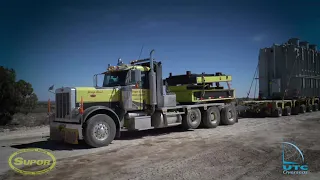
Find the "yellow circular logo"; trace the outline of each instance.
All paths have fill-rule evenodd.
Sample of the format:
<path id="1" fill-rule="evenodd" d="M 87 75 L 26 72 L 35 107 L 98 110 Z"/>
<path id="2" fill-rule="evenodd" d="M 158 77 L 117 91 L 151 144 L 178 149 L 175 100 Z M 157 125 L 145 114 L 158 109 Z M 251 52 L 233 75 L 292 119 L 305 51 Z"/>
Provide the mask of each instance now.
<path id="1" fill-rule="evenodd" d="M 11 169 L 12 169 L 16 172 L 25 175 L 39 175 L 47 172 L 52 170 L 55 167 L 56 163 L 56 159 L 53 154 L 45 150 L 38 148 L 30 148 L 26 149 L 23 149 L 16 152 L 12 154 L 11 155 L 8 160 L 9 165 Z M 34 159 L 30 158 L 30 154 L 32 154 L 37 153 L 37 159 Z M 22 168 L 26 169 L 28 170 L 22 170 Z"/>

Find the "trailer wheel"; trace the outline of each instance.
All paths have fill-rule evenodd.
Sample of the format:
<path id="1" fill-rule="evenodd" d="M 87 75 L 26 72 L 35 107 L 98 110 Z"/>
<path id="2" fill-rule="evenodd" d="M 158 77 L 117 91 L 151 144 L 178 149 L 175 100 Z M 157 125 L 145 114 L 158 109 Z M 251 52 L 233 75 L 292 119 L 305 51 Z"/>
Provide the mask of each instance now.
<path id="1" fill-rule="evenodd" d="M 210 107 L 210 108 L 205 111 L 204 110 L 202 122 L 204 127 L 207 128 L 213 128 L 217 127 L 220 123 L 220 113 L 219 108 L 215 107 Z"/>
<path id="2" fill-rule="evenodd" d="M 313 110 L 313 106 L 312 105 L 308 105 L 306 109 L 307 112 L 312 112 Z"/>
<path id="3" fill-rule="evenodd" d="M 292 109 L 292 113 L 290 114 L 294 115 L 298 115 L 300 111 L 300 110 L 299 106 L 294 106 Z"/>
<path id="4" fill-rule="evenodd" d="M 284 115 L 286 116 L 290 116 L 291 114 L 291 107 L 290 106 L 286 106 L 284 109 Z"/>
<path id="5" fill-rule="evenodd" d="M 198 128 L 201 122 L 201 110 L 200 112 L 199 108 L 195 108 L 188 110 L 188 113 L 187 114 L 182 116 L 182 124 L 183 128 L 188 129 L 194 129 Z"/>
<path id="6" fill-rule="evenodd" d="M 273 111 L 273 116 L 276 117 L 281 117 L 282 115 L 282 108 L 279 107 L 277 108 Z"/>
<path id="7" fill-rule="evenodd" d="M 236 110 L 234 106 L 228 106 L 224 107 L 221 111 L 221 124 L 226 125 L 233 125 L 236 121 L 237 119 L 237 115 Z"/>
<path id="8" fill-rule="evenodd" d="M 85 129 L 84 139 L 87 144 L 93 147 L 100 147 L 109 145 L 114 139 L 116 134 L 116 126 L 113 120 L 110 116 L 103 114 L 97 114 L 90 118 L 87 122 Z"/>
<path id="9" fill-rule="evenodd" d="M 318 111 L 319 110 L 319 106 L 316 102 L 313 106 L 313 111 Z"/>
<path id="10" fill-rule="evenodd" d="M 239 117 L 244 118 L 248 117 L 247 116 L 247 114 L 245 110 L 241 110 L 239 116 Z"/>
<path id="11" fill-rule="evenodd" d="M 302 113 L 306 113 L 306 106 L 305 105 L 301 105 L 299 110 L 301 114 Z"/>

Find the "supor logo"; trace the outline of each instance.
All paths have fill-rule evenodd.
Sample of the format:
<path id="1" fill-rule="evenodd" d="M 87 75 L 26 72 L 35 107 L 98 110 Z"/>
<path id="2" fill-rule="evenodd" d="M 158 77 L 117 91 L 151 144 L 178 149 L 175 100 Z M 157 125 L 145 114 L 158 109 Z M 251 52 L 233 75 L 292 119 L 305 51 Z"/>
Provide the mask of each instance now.
<path id="1" fill-rule="evenodd" d="M 13 153 L 9 158 L 8 163 L 11 169 L 18 173 L 22 174 L 23 175 L 38 175 L 52 171 L 56 164 L 56 159 L 53 154 L 45 150 L 38 148 L 29 148 L 27 149 L 23 149 Z M 30 158 L 33 157 L 35 158 Z"/>
<path id="2" fill-rule="evenodd" d="M 308 170 L 308 167 L 305 162 L 304 156 L 301 150 L 295 145 L 291 143 L 287 142 L 283 142 L 282 145 L 283 149 L 282 150 L 282 154 L 283 170 L 283 174 L 307 174 Z"/>

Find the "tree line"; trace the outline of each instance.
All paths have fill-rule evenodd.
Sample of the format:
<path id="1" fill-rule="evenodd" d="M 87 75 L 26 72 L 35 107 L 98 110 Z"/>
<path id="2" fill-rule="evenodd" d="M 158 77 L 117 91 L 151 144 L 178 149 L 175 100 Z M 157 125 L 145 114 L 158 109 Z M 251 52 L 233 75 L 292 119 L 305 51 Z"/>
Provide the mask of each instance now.
<path id="1" fill-rule="evenodd" d="M 7 68 L 0 66 L 0 125 L 6 125 L 11 121 L 14 114 L 20 112 L 23 108 L 25 113 L 31 112 L 36 106 L 38 101 L 37 95 L 32 91 L 34 91 L 31 84 L 23 80 L 16 80 L 16 74 L 15 70 Z"/>

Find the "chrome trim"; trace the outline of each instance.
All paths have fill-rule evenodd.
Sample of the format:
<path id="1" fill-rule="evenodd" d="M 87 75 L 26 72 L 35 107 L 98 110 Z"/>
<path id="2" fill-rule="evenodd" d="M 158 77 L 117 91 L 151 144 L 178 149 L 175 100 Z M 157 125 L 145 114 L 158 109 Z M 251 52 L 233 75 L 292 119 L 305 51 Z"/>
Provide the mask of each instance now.
<path id="1" fill-rule="evenodd" d="M 73 123 L 79 123 L 80 121 L 80 117 L 79 119 L 80 114 L 77 114 L 76 101 L 76 89 L 72 87 L 62 87 L 64 88 L 59 88 L 55 90 L 56 96 L 55 95 L 56 101 L 56 109 L 55 110 L 56 114 L 55 121 Z M 68 96 L 69 102 L 65 102 L 65 99 L 63 99 L 67 97 L 60 96 L 61 100 L 60 99 L 61 103 L 57 101 L 57 97 L 63 93 L 67 93 L 70 95 Z M 59 105 L 62 106 L 63 106 L 64 102 L 68 107 L 63 107 L 61 108 L 61 112 L 62 116 L 58 116 L 60 115 L 60 111 L 58 114 L 58 109 Z M 68 110 L 67 114 L 63 111 Z"/>
<path id="2" fill-rule="evenodd" d="M 70 109 L 71 111 L 76 108 L 76 89 L 75 88 L 71 88 L 71 90 L 70 97 L 71 95 L 70 99 L 71 103 L 70 101 L 71 108 Z"/>

